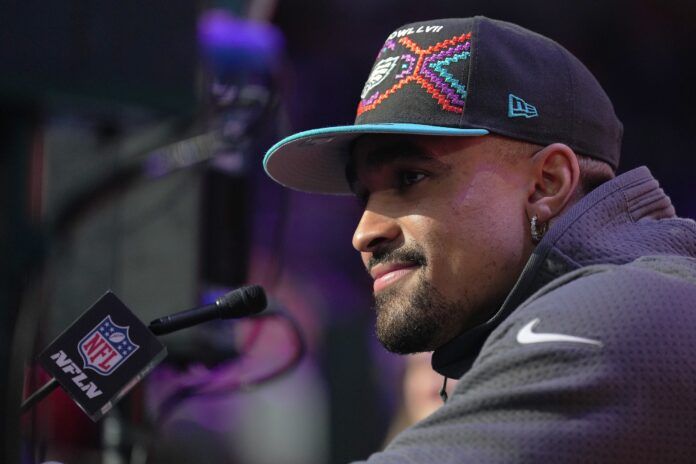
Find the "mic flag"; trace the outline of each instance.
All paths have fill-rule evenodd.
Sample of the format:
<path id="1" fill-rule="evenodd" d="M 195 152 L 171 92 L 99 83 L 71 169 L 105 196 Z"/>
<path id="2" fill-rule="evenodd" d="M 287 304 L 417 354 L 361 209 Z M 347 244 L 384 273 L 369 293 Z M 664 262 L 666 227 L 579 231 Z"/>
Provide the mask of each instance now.
<path id="1" fill-rule="evenodd" d="M 55 378 L 84 412 L 94 421 L 99 420 L 124 395 L 157 365 L 166 355 L 166 348 L 114 293 L 110 291 L 105 294 L 60 335 L 40 354 L 38 359 L 43 368 Z"/>

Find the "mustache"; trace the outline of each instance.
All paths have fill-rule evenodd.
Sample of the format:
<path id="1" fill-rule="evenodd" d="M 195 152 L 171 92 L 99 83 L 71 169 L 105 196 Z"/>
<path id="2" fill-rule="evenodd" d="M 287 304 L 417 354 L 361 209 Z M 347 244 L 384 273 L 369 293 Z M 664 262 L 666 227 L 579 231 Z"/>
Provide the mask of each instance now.
<path id="1" fill-rule="evenodd" d="M 409 245 L 397 249 L 389 250 L 379 250 L 374 252 L 367 262 L 368 273 L 375 266 L 378 264 L 384 264 L 398 262 L 406 262 L 415 264 L 421 266 L 427 265 L 427 260 L 424 252 L 419 246 L 413 245 Z"/>

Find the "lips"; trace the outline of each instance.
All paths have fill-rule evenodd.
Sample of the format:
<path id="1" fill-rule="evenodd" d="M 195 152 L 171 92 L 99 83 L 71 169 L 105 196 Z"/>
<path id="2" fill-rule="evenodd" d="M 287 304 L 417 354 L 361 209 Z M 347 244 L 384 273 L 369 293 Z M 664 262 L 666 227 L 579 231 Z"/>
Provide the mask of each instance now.
<path id="1" fill-rule="evenodd" d="M 410 274 L 420 266 L 410 262 L 408 263 L 400 263 L 378 264 L 373 267 L 370 272 L 374 280 L 373 289 L 375 293 L 391 285 L 397 281 Z"/>

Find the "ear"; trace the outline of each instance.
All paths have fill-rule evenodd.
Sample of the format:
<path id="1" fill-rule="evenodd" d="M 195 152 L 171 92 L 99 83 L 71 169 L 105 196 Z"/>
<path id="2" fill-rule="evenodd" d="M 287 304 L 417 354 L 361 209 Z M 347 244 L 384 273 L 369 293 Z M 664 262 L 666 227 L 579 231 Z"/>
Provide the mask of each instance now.
<path id="1" fill-rule="evenodd" d="M 529 219 L 536 215 L 540 223 L 543 224 L 558 216 L 570 204 L 579 183 L 580 173 L 577 157 L 572 149 L 562 143 L 554 143 L 544 148 L 531 157 L 531 174 L 528 199 L 526 207 Z"/>

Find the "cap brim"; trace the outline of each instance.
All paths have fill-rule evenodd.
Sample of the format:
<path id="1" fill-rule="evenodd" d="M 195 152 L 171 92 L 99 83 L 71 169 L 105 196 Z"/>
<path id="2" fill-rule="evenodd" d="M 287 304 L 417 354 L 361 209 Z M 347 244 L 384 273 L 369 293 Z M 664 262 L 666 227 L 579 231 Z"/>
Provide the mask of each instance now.
<path id="1" fill-rule="evenodd" d="M 363 134 L 399 134 L 449 136 L 481 136 L 490 133 L 485 129 L 465 129 L 402 123 L 385 123 L 383 124 L 364 124 L 323 128 L 301 132 L 285 138 L 277 143 L 267 151 L 263 162 L 264 168 L 269 176 L 280 184 L 293 189 L 307 192 L 333 194 L 350 194 L 351 191 L 345 176 L 345 168 L 349 157 L 350 143 Z"/>

